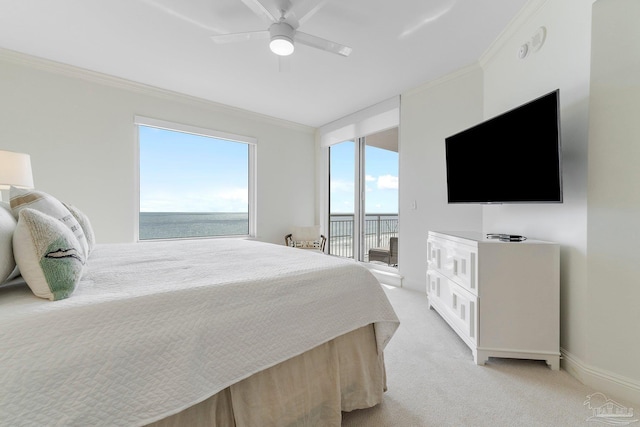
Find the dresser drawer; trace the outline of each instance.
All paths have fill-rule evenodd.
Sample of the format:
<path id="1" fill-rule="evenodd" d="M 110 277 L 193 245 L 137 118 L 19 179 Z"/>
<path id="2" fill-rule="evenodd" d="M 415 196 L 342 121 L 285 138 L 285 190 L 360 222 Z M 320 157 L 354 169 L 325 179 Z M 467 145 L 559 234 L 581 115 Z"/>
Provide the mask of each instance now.
<path id="1" fill-rule="evenodd" d="M 442 274 L 435 270 L 431 269 L 427 271 L 427 294 L 429 299 L 429 303 L 438 311 L 459 334 L 467 343 L 477 344 L 478 327 L 478 298 Z"/>
<path id="2" fill-rule="evenodd" d="M 478 296 L 477 277 L 477 252 L 471 248 L 468 249 L 460 245 L 446 247 L 445 257 L 442 263 L 442 270 L 445 275 L 475 295 Z"/>
<path id="3" fill-rule="evenodd" d="M 440 284 L 444 277 L 435 270 L 429 269 L 427 272 L 427 284 L 426 289 L 427 295 L 430 301 L 434 298 L 440 298 L 441 294 L 441 289 Z"/>
<path id="4" fill-rule="evenodd" d="M 476 248 L 459 244 L 443 239 L 435 237 L 430 237 L 427 243 L 428 257 L 428 268 L 437 271 L 455 282 L 477 296 L 478 295 L 477 260 L 477 252 Z"/>
<path id="5" fill-rule="evenodd" d="M 442 270 L 442 255 L 445 250 L 442 244 L 436 239 L 429 239 L 427 242 L 427 260 L 429 269 L 438 270 Z"/>

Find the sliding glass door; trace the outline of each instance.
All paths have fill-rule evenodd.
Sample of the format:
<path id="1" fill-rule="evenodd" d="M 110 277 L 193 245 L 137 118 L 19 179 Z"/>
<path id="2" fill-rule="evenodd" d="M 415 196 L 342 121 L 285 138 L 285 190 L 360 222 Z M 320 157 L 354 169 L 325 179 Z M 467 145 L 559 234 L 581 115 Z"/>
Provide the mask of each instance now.
<path id="1" fill-rule="evenodd" d="M 398 225 L 398 155 L 397 128 L 329 146 L 329 253 L 335 255 L 392 267 L 397 264 L 397 243 L 392 241 L 393 236 L 397 239 Z M 375 255 L 370 258 L 370 253 Z"/>
<path id="2" fill-rule="evenodd" d="M 330 179 L 329 204 L 330 219 L 329 242 L 329 253 L 340 257 L 354 258 L 357 226 L 356 221 L 356 172 L 357 168 L 356 157 L 356 141 L 346 141 L 333 145 L 329 149 L 329 175 Z"/>
<path id="3" fill-rule="evenodd" d="M 364 200 L 364 229 L 363 260 L 381 265 L 397 266 L 398 206 L 398 157 L 397 128 L 392 130 L 369 136 L 365 138 L 364 169 Z"/>

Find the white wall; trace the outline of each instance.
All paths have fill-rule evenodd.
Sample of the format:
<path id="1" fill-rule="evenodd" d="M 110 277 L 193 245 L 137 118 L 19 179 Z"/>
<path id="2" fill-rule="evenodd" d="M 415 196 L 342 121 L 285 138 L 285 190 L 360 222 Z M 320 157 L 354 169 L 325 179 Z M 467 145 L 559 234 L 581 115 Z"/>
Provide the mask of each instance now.
<path id="1" fill-rule="evenodd" d="M 640 16 L 640 3 L 636 0 L 600 0 L 595 3 L 593 15 L 593 59 L 592 54 L 592 0 L 531 0 L 480 59 L 480 68 L 465 70 L 402 95 L 400 139 L 400 269 L 406 287 L 423 291 L 426 252 L 425 237 L 428 229 L 461 229 L 520 234 L 533 238 L 558 242 L 561 246 L 561 343 L 564 369 L 595 389 L 621 401 L 640 402 L 640 312 L 638 308 L 640 267 L 640 193 L 637 189 L 640 178 L 640 32 L 636 17 Z M 564 204 L 545 204 L 470 206 L 446 206 L 443 139 L 447 136 L 559 88 L 560 92 L 564 191 Z M 543 25 L 548 33 L 542 48 L 522 60 L 516 53 Z M 417 210 L 410 209 L 413 201 L 417 202 Z"/>
<path id="2" fill-rule="evenodd" d="M 470 230 L 481 231 L 481 209 L 479 205 L 448 205 L 446 193 L 445 148 L 444 142 L 445 138 L 482 121 L 482 70 L 477 66 L 473 66 L 434 82 L 429 83 L 403 94 L 401 100 L 399 155 L 400 174 L 399 179 L 399 271 L 403 278 L 403 286 L 424 292 L 426 283 L 426 241 L 428 230 Z M 417 209 L 411 208 L 414 201 Z"/>
<path id="3" fill-rule="evenodd" d="M 630 392 L 635 390 L 636 402 L 640 402 L 640 193 L 640 51 L 640 2 L 636 0 L 599 0 L 594 4 L 593 17 L 589 142 L 588 229 L 588 269 L 589 287 L 588 352 L 587 363 L 632 385 Z"/>
<path id="4" fill-rule="evenodd" d="M 637 195 L 638 171 L 638 82 L 638 1 L 603 0 L 602 15 L 593 21 L 594 51 L 599 57 L 592 59 L 592 0 L 532 0 L 519 21 L 505 31 L 481 61 L 484 71 L 484 116 L 488 118 L 555 89 L 560 88 L 563 156 L 564 204 L 485 206 L 483 210 L 483 229 L 521 235 L 561 243 L 561 344 L 565 369 L 595 389 L 629 401 L 640 401 L 640 337 L 638 333 L 640 289 L 632 284 L 638 280 L 640 253 L 638 245 L 619 236 L 637 227 L 640 215 L 640 199 Z M 530 38 L 542 25 L 547 29 L 547 40 L 540 50 L 521 60 L 516 55 L 519 46 Z M 620 84 L 615 90 L 608 90 L 611 83 Z"/>
<path id="5" fill-rule="evenodd" d="M 488 118 L 558 88 L 560 92 L 563 166 L 564 203 L 558 204 L 487 206 L 483 208 L 483 230 L 524 235 L 530 238 L 554 241 L 561 244 L 561 347 L 581 359 L 587 356 L 587 312 L 587 269 L 586 264 L 587 242 L 587 160 L 591 1 L 577 0 L 551 0 L 546 2 L 531 2 L 526 19 L 503 34 L 483 60 L 485 76 L 484 115 Z M 517 49 L 543 25 L 547 31 L 546 40 L 541 49 L 522 60 L 516 56 Z M 535 127 L 535 117 L 530 124 Z"/>
<path id="6" fill-rule="evenodd" d="M 90 217 L 98 242 L 130 242 L 134 240 L 137 203 L 137 132 L 132 120 L 138 115 L 258 138 L 257 160 L 258 170 L 257 239 L 281 244 L 290 225 L 315 223 L 315 176 L 314 129 L 144 86 L 5 51 L 0 51 L 0 148 L 30 154 L 36 188 L 48 192 L 62 200 L 76 205 Z"/>

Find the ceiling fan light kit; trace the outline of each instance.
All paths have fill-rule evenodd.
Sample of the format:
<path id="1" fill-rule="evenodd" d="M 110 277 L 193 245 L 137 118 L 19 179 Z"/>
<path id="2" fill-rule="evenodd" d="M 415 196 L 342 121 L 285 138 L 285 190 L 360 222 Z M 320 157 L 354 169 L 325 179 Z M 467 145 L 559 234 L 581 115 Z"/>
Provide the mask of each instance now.
<path id="1" fill-rule="evenodd" d="M 293 53 L 295 48 L 293 41 L 294 29 L 288 24 L 281 21 L 271 25 L 269 29 L 271 41 L 269 45 L 272 52 L 280 56 L 287 56 Z"/>
<path id="2" fill-rule="evenodd" d="M 270 27 L 266 30 L 251 31 L 242 33 L 219 34 L 210 37 L 215 43 L 222 44 L 268 38 L 270 50 L 275 54 L 281 56 L 291 55 L 295 49 L 294 43 L 304 45 L 348 58 L 353 48 L 341 44 L 299 31 L 298 28 L 300 24 L 308 19 L 319 10 L 326 0 L 312 0 L 300 1 L 293 5 L 287 0 L 287 7 L 280 9 L 280 19 L 276 18 L 263 3 L 266 0 L 240 0 L 252 11 L 264 20 L 271 23 Z"/>

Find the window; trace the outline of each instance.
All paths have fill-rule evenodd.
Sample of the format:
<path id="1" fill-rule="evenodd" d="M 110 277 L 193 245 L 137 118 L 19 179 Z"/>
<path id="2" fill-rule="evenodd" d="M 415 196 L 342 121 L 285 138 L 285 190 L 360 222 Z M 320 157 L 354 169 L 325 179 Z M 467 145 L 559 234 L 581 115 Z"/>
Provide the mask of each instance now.
<path id="1" fill-rule="evenodd" d="M 255 235 L 255 193 L 254 189 L 256 140 L 252 138 L 141 117 L 136 117 L 139 147 L 139 196 L 138 239 L 142 240 Z"/>

